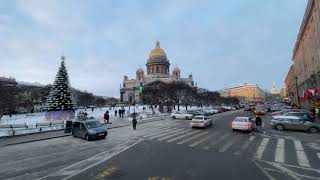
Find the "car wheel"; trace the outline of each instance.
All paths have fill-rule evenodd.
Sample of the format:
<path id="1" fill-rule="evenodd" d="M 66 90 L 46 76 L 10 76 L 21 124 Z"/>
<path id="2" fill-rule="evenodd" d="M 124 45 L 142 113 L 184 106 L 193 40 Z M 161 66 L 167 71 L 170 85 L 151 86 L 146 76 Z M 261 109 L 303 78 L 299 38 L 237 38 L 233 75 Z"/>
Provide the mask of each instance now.
<path id="1" fill-rule="evenodd" d="M 184 118 L 187 120 L 189 120 L 189 117 L 187 116 Z"/>
<path id="2" fill-rule="evenodd" d="M 318 129 L 314 127 L 312 127 L 308 129 L 308 132 L 313 133 L 317 133 L 318 131 Z"/>
<path id="3" fill-rule="evenodd" d="M 172 119 L 176 119 L 176 117 L 174 116 L 172 116 Z"/>
<path id="4" fill-rule="evenodd" d="M 86 134 L 85 138 L 88 142 L 89 141 L 91 140 L 89 136 L 87 135 Z"/>
<path id="5" fill-rule="evenodd" d="M 283 131 L 284 129 L 283 125 L 278 124 L 277 126 L 276 124 L 276 129 L 279 131 Z"/>

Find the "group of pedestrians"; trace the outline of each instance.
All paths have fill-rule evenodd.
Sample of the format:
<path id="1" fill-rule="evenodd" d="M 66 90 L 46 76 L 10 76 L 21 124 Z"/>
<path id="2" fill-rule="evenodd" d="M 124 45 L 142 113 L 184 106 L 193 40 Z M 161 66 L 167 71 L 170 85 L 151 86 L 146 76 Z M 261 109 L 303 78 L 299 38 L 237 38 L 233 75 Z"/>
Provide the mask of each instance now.
<path id="1" fill-rule="evenodd" d="M 114 113 L 114 114 L 116 117 L 118 113 L 119 115 L 120 116 L 118 117 L 123 118 L 126 111 L 123 107 L 122 109 L 117 110 L 119 111 L 115 110 Z"/>

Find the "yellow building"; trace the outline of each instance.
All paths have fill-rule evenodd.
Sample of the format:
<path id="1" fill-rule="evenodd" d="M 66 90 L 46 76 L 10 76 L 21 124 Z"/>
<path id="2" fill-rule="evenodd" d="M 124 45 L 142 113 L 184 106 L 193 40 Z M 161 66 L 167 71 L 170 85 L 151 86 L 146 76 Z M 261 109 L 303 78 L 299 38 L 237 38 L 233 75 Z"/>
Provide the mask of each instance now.
<path id="1" fill-rule="evenodd" d="M 238 97 L 240 101 L 240 103 L 246 103 L 258 100 L 265 100 L 265 92 L 256 85 L 254 84 L 249 84 L 245 83 L 242 85 L 238 86 L 227 89 L 229 98 L 230 97 Z"/>

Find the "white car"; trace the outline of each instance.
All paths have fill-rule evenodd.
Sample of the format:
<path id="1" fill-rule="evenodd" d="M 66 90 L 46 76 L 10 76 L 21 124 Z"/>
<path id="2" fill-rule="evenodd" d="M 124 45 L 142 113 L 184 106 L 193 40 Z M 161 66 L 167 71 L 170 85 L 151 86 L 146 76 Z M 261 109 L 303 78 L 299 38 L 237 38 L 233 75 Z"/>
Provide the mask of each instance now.
<path id="1" fill-rule="evenodd" d="M 177 111 L 177 112 L 171 114 L 171 118 L 174 119 L 182 119 L 191 120 L 193 117 L 193 115 L 191 114 L 181 112 Z"/>
<path id="2" fill-rule="evenodd" d="M 236 117 L 232 122 L 231 126 L 232 130 L 239 130 L 252 131 L 254 127 L 253 121 L 252 118 L 248 117 Z"/>
<path id="3" fill-rule="evenodd" d="M 192 127 L 202 127 L 207 128 L 207 127 L 212 125 L 213 123 L 213 121 L 209 118 L 206 116 L 194 116 L 190 123 L 191 128 Z"/>

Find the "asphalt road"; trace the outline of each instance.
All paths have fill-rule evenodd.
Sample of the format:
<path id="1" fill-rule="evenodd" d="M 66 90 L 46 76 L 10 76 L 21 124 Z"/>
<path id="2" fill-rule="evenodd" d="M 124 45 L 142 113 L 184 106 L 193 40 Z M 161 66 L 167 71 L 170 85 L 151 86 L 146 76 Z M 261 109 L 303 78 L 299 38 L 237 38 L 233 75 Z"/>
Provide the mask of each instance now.
<path id="1" fill-rule="evenodd" d="M 230 128 L 231 121 L 237 116 L 254 116 L 250 112 L 238 111 L 215 114 L 211 118 L 215 121 L 215 125 L 206 129 L 191 129 L 187 120 L 168 120 L 140 124 L 134 132 L 131 127 L 126 127 L 110 130 L 107 138 L 103 140 L 88 142 L 84 140 L 66 137 L 0 148 L 0 179 L 112 179 L 116 180 L 129 179 L 164 180 L 187 179 L 280 179 L 320 179 L 320 134 L 311 134 L 303 132 L 280 132 L 270 129 L 269 124 L 270 116 L 263 117 L 264 126 L 261 132 L 257 133 L 233 132 Z"/>

